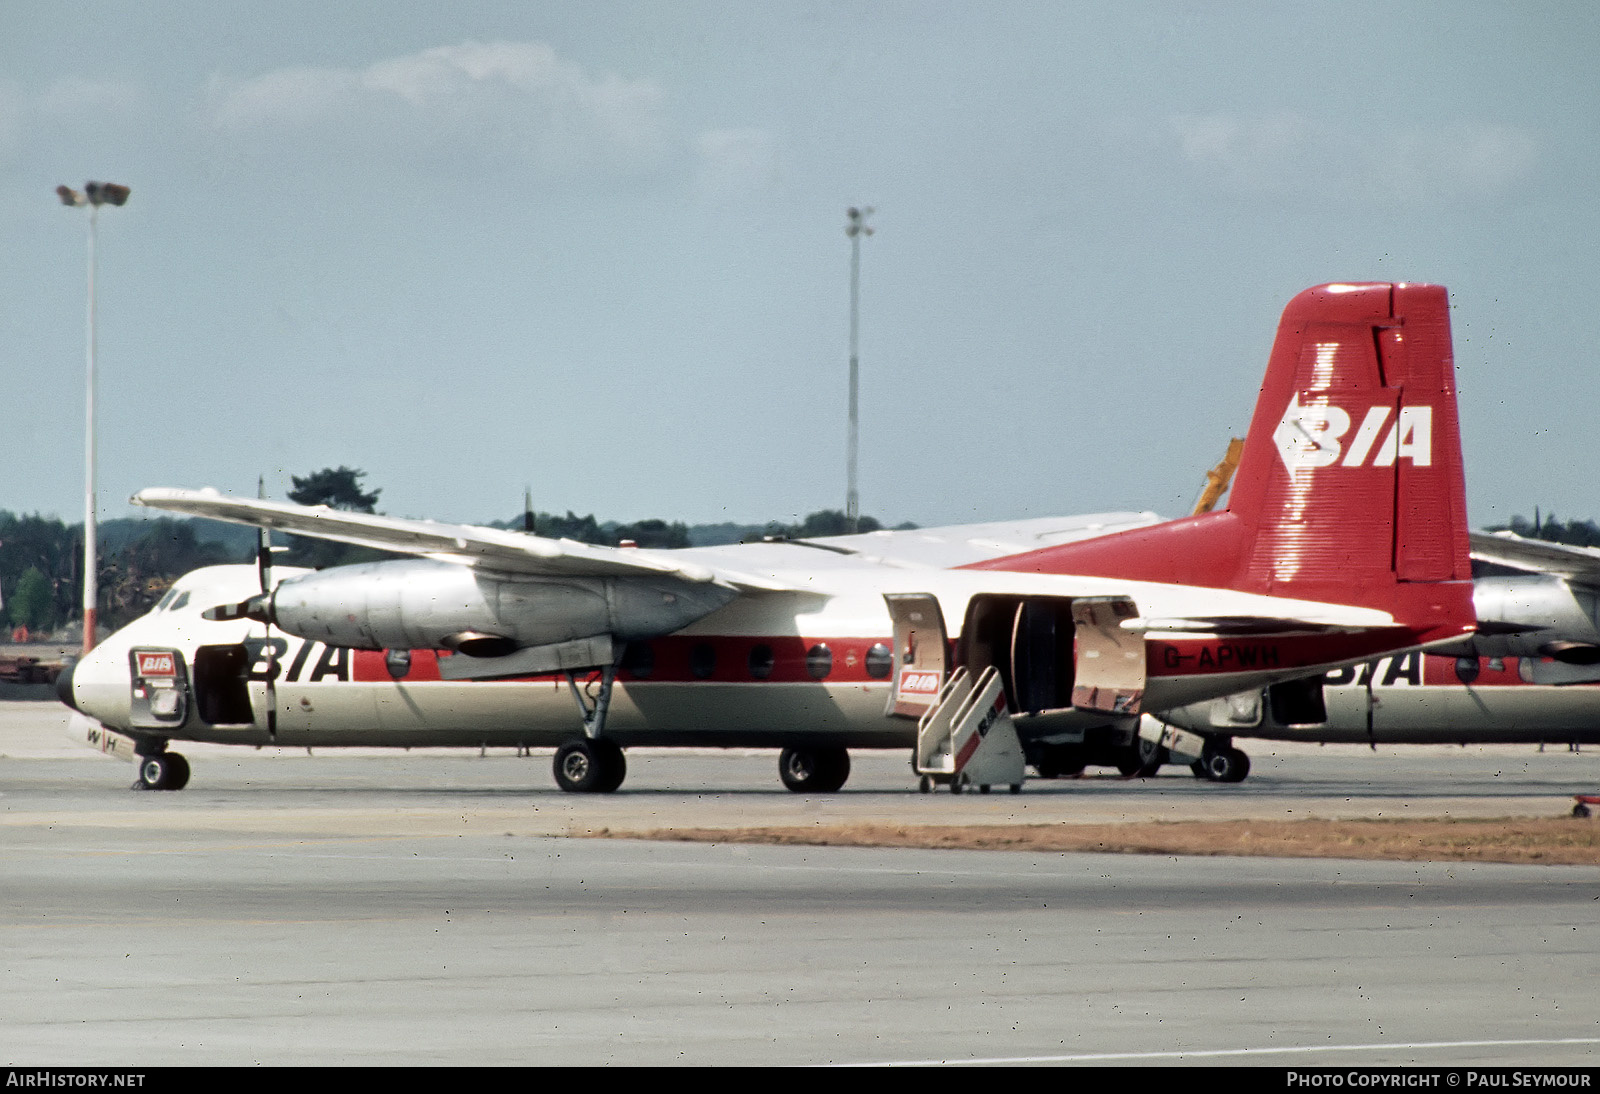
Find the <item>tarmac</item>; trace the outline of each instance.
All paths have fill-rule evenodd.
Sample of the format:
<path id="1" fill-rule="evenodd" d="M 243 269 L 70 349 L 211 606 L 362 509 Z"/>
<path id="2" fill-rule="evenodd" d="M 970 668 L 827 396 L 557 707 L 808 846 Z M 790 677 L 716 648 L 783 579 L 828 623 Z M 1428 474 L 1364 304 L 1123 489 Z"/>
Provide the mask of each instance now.
<path id="1" fill-rule="evenodd" d="M 853 778 L 840 794 L 808 799 L 780 788 L 774 752 L 629 750 L 630 778 L 616 795 L 564 795 L 551 784 L 548 752 L 259 750 L 185 745 L 195 776 L 181 793 L 133 792 L 131 768 L 70 740 L 65 707 L 27 702 L 0 704 L 0 1056 L 6 1066 L 143 1068 L 176 1065 L 839 1065 L 953 1064 L 1592 1067 L 1600 1044 L 1592 937 L 1600 871 L 1592 867 L 698 844 L 569 838 L 606 829 L 850 823 L 1061 824 L 1200 817 L 1564 816 L 1573 792 L 1600 784 L 1600 749 L 1254 747 L 1252 777 L 1236 787 L 1202 782 L 1181 767 L 1146 781 L 1104 777 L 1028 783 L 1020 794 L 918 794 L 905 755 L 855 752 Z"/>

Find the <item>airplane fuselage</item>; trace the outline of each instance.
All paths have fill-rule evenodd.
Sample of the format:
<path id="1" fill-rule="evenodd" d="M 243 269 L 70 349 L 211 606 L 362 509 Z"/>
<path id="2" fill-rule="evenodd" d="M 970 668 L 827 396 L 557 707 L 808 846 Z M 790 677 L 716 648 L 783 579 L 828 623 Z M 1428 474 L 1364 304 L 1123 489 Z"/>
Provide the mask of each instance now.
<path id="1" fill-rule="evenodd" d="M 459 653 L 428 649 L 398 651 L 350 649 L 288 634 L 250 619 L 208 621 L 202 610 L 252 592 L 257 575 L 252 567 L 215 567 L 187 576 L 162 606 L 116 633 L 75 667 L 68 682 L 75 707 L 129 736 L 218 742 L 315 746 L 556 745 L 581 731 L 581 718 L 563 673 L 503 680 L 445 679 L 440 668 Z M 770 592 L 741 598 L 676 633 L 625 647 L 605 732 L 619 743 L 775 748 L 798 742 L 877 748 L 910 747 L 917 722 L 887 712 L 903 651 L 896 651 L 883 594 L 890 589 L 935 595 L 948 619 L 960 621 L 976 597 L 1000 598 L 1008 612 L 1020 601 L 1058 602 L 1113 593 L 1130 596 L 1153 616 L 1282 612 L 1287 602 L 1249 594 L 1138 582 L 848 564 L 808 574 L 813 593 Z M 1305 664 L 1355 662 L 1392 637 L 1380 630 L 1353 635 L 1313 634 L 1250 637 L 1151 633 L 1143 638 L 1147 668 L 1143 704 L 1148 710 L 1189 703 L 1303 674 Z M 1120 720 L 1090 711 L 1073 721 L 1063 700 L 1039 724 L 1055 737 Z M 154 710 L 140 693 L 180 688 L 180 706 Z M 1012 671 L 1013 648 L 990 649 L 980 654 Z M 1070 660 L 1071 635 L 1062 635 L 1061 658 Z M 275 717 L 266 717 L 271 676 Z"/>

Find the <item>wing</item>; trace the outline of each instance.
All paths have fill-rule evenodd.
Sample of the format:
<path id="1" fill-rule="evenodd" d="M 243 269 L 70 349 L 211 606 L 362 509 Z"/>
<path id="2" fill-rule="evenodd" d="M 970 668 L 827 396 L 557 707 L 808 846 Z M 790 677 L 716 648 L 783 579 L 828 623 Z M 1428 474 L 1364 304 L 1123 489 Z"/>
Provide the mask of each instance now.
<path id="1" fill-rule="evenodd" d="M 1539 540 L 1527 539 L 1508 531 L 1490 533 L 1472 533 L 1470 537 L 1471 552 L 1475 559 L 1518 569 L 1556 575 L 1594 585 L 1600 585 L 1600 551 Z"/>
<path id="2" fill-rule="evenodd" d="M 512 573 L 540 576 L 589 576 L 668 575 L 696 583 L 720 583 L 744 590 L 780 590 L 789 588 L 770 579 L 675 558 L 671 552 L 632 548 L 612 548 L 483 527 L 398 518 L 267 500 L 229 497 L 212 490 L 154 488 L 139 492 L 131 500 L 133 504 L 214 520 L 248 525 L 406 554 L 428 557 Z"/>

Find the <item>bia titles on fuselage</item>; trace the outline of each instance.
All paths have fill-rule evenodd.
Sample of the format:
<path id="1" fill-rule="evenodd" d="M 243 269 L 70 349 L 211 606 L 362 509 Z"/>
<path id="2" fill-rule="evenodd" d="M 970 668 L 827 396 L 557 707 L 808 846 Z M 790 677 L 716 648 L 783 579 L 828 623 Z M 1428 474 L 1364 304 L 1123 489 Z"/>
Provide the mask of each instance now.
<path id="1" fill-rule="evenodd" d="M 1163 743 L 1140 734 L 1140 716 L 1306 678 L 1393 653 L 1461 640 L 1474 626 L 1447 296 L 1440 286 L 1378 283 L 1321 286 L 1299 294 L 1285 309 L 1226 509 L 1159 524 L 1146 514 L 1117 514 L 672 551 L 597 547 L 513 532 L 383 517 L 185 490 L 145 490 L 133 500 L 160 509 L 401 552 L 410 559 L 301 572 L 260 565 L 206 569 L 184 577 L 155 611 L 118 632 L 61 677 L 60 690 L 102 749 L 135 759 L 143 787 L 176 788 L 189 779 L 188 763 L 168 745 L 183 740 L 295 745 L 555 745 L 554 777 L 568 791 L 611 791 L 623 783 L 628 745 L 776 747 L 784 783 L 796 791 L 834 792 L 847 780 L 850 748 L 906 748 L 924 787 L 1021 786 L 1026 768 L 1057 775 L 1093 762 L 1146 771 L 1164 760 Z M 1225 781 L 1248 767 L 1226 730 L 1183 737 L 1197 764 Z"/>

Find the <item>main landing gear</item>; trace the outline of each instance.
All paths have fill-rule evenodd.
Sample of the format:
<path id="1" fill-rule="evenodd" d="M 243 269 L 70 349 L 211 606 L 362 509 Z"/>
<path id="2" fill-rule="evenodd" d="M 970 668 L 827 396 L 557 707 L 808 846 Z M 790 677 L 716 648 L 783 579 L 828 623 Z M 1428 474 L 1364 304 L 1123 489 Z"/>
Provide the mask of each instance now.
<path id="1" fill-rule="evenodd" d="M 847 780 L 850 772 L 850 760 L 846 748 L 835 746 L 785 748 L 780 755 L 779 768 L 780 777 L 786 788 L 795 793 L 830 794 L 839 790 Z"/>
<path id="2" fill-rule="evenodd" d="M 565 743 L 556 751 L 553 763 L 553 774 L 558 785 L 563 791 L 579 793 L 609 793 L 618 789 L 624 780 L 626 773 L 626 763 L 622 748 L 609 738 L 583 738 Z"/>
<path id="3" fill-rule="evenodd" d="M 137 768 L 137 777 L 132 789 L 143 790 L 181 790 L 190 779 L 190 767 L 186 759 L 181 754 L 164 751 L 139 756 Z"/>
<path id="4" fill-rule="evenodd" d="M 598 693 L 590 700 L 578 686 L 574 673 L 569 671 L 565 674 L 569 687 L 582 715 L 584 736 L 561 745 L 553 757 L 553 775 L 560 790 L 576 793 L 612 793 L 620 787 L 626 777 L 626 762 L 621 746 L 603 735 L 617 669 L 614 664 L 602 667 Z"/>

